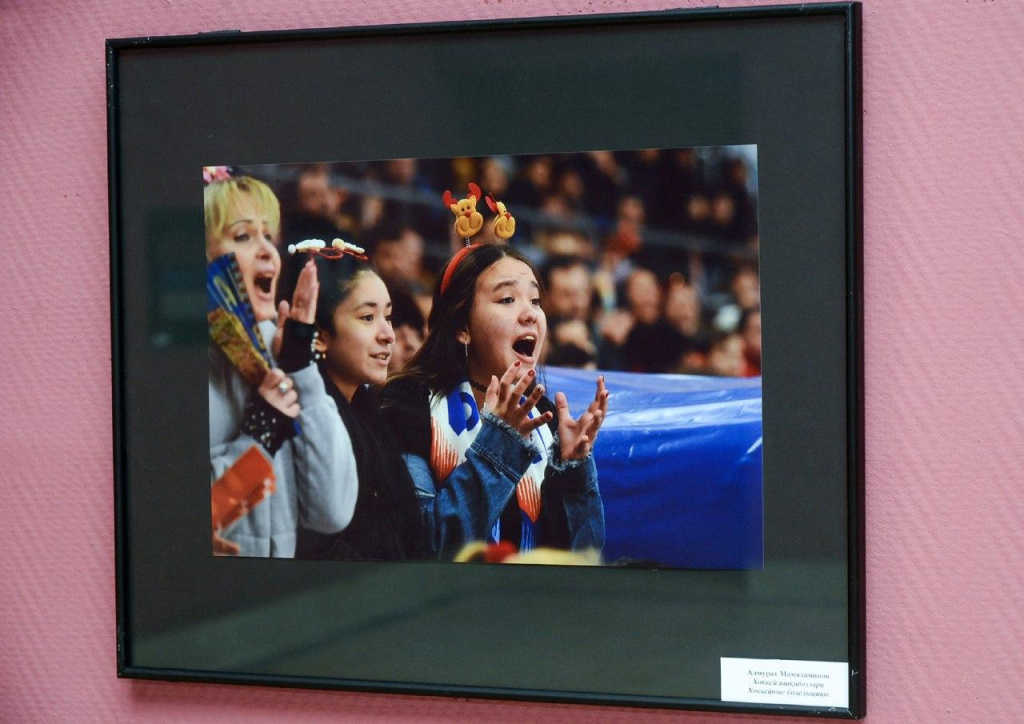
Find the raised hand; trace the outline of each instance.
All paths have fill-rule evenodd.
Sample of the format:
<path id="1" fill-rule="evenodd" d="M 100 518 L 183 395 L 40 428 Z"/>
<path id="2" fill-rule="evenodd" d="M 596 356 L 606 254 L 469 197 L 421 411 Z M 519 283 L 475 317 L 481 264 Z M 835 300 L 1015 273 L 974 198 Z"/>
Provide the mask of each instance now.
<path id="1" fill-rule="evenodd" d="M 316 265 L 311 258 L 304 267 L 298 278 L 288 316 L 295 321 L 311 325 L 315 320 L 316 309 L 319 289 L 319 284 Z"/>
<path id="2" fill-rule="evenodd" d="M 532 419 L 528 417 L 529 412 L 533 409 L 543 394 L 543 387 L 539 385 L 535 386 L 532 392 L 522 401 L 523 396 L 535 379 L 535 371 L 531 369 L 523 373 L 520 361 L 516 361 L 505 372 L 500 379 L 492 375 L 485 397 L 484 410 L 492 412 L 517 431 L 524 437 L 529 437 L 533 431 L 553 418 L 551 413 L 547 412 Z"/>
<path id="3" fill-rule="evenodd" d="M 289 417 L 297 418 L 301 410 L 298 400 L 298 394 L 294 387 L 293 381 L 279 368 L 274 368 L 267 372 L 258 390 L 261 397 L 273 407 Z"/>
<path id="4" fill-rule="evenodd" d="M 586 457 L 592 448 L 600 428 L 606 416 L 609 395 L 602 375 L 598 378 L 595 398 L 581 416 L 575 420 L 571 417 L 566 396 L 560 392 L 556 394 L 556 406 L 558 413 L 558 428 L 561 460 L 577 460 Z"/>
<path id="5" fill-rule="evenodd" d="M 275 358 L 279 357 L 283 338 L 285 321 L 289 318 L 297 322 L 308 324 L 314 324 L 319 290 L 319 284 L 316 264 L 310 258 L 299 275 L 291 303 L 285 300 L 281 301 L 278 306 L 277 327 L 272 344 L 272 350 Z"/>

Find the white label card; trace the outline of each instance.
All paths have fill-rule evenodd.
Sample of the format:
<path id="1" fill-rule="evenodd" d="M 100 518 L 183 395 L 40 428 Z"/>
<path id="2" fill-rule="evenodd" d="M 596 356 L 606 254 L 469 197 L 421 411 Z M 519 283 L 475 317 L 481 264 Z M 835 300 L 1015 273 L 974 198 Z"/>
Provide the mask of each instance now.
<path id="1" fill-rule="evenodd" d="M 772 659 L 754 659 L 721 657 L 721 701 L 726 702 L 757 703 L 838 708 L 849 708 L 849 667 L 847 663 Z"/>

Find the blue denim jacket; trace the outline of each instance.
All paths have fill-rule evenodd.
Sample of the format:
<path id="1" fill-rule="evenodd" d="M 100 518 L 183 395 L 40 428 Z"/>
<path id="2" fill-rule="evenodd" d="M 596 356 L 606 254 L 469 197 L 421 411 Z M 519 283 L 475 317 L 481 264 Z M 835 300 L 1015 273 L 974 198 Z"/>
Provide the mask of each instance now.
<path id="1" fill-rule="evenodd" d="M 485 413 L 482 428 L 467 453 L 465 462 L 457 466 L 443 483 L 439 485 L 424 457 L 407 453 L 403 455 L 415 485 L 425 528 L 428 532 L 432 552 L 441 560 L 451 560 L 467 542 L 485 540 L 514 494 L 517 483 L 526 471 L 536 451 L 527 440 L 493 416 Z M 591 453 L 585 460 L 548 464 L 543 485 L 545 506 L 561 505 L 567 526 L 566 535 L 570 551 L 603 547 L 605 534 L 604 512 L 597 480 L 597 470 Z M 539 546 L 552 545 L 541 538 Z"/>

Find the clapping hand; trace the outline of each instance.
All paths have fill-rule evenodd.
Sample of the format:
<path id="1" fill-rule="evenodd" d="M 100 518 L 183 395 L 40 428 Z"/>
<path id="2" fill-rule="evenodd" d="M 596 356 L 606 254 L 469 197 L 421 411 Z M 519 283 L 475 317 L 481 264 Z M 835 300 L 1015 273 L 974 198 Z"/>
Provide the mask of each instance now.
<path id="1" fill-rule="evenodd" d="M 534 430 L 553 419 L 552 413 L 548 412 L 531 419 L 528 415 L 540 399 L 544 391 L 542 386 L 536 385 L 531 393 L 523 399 L 528 388 L 535 380 L 535 371 L 531 369 L 523 373 L 521 363 L 517 360 L 506 371 L 500 379 L 492 375 L 486 392 L 484 410 L 492 412 L 527 439 Z"/>
<path id="2" fill-rule="evenodd" d="M 575 421 L 570 414 L 566 396 L 560 392 L 556 394 L 556 405 L 558 413 L 558 429 L 561 460 L 577 460 L 585 458 L 592 448 L 600 428 L 606 416 L 609 393 L 605 387 L 603 375 L 598 378 L 595 398 L 584 413 Z"/>

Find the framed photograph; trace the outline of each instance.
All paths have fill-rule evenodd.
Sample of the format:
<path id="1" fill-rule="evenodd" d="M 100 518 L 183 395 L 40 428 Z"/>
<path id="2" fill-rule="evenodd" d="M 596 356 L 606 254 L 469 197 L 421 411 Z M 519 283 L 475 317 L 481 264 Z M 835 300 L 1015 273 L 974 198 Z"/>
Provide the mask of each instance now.
<path id="1" fill-rule="evenodd" d="M 110 190 L 119 676 L 860 718 L 865 710 L 860 243 L 860 52 L 858 3 L 586 17 L 108 40 Z"/>

